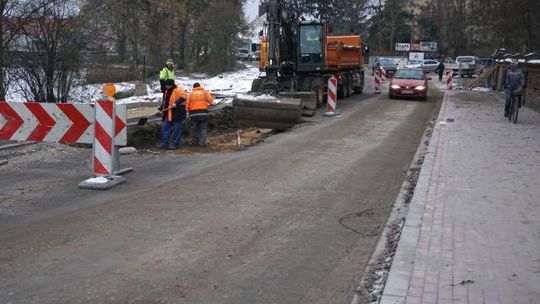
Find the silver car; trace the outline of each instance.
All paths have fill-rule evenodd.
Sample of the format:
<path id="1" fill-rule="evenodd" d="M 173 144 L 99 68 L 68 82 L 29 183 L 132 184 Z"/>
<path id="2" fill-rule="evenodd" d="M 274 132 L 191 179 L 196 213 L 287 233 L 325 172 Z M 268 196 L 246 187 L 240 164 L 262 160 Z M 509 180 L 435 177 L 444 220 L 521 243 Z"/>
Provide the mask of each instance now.
<path id="1" fill-rule="evenodd" d="M 438 61 L 434 60 L 426 59 L 428 60 L 424 60 L 417 62 L 411 62 L 405 67 L 410 68 L 417 68 L 422 69 L 425 73 L 431 72 L 435 72 L 439 63 Z"/>
<path id="2" fill-rule="evenodd" d="M 247 61 L 250 60 L 250 54 L 248 49 L 244 48 L 238 48 L 240 49 L 236 49 L 235 54 L 236 59 L 243 61 Z"/>

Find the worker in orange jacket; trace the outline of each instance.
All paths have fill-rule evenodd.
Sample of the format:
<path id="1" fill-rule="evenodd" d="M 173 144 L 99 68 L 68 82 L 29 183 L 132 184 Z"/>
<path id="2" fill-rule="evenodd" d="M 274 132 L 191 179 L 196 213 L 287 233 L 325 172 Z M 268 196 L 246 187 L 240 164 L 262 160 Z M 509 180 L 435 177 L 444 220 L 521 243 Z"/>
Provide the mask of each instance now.
<path id="1" fill-rule="evenodd" d="M 202 88 L 199 83 L 194 83 L 192 92 L 188 95 L 186 103 L 186 109 L 190 119 L 191 135 L 191 145 L 198 146 L 205 146 L 207 138 L 208 118 L 209 120 L 208 108 L 213 102 L 213 96 L 207 91 Z"/>
<path id="2" fill-rule="evenodd" d="M 158 148 L 176 150 L 181 146 L 182 127 L 186 116 L 186 109 L 185 105 L 186 93 L 180 86 L 175 85 L 173 80 L 172 85 L 168 87 L 164 93 L 164 101 L 157 110 L 162 111 L 162 142 Z"/>

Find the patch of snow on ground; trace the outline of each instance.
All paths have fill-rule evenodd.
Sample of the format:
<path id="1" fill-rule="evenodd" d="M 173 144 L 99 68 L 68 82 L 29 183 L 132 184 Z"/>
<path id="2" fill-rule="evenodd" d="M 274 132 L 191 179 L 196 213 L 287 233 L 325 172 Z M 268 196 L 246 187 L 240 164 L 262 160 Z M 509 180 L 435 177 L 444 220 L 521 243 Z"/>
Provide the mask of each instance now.
<path id="1" fill-rule="evenodd" d="M 232 102 L 232 98 L 238 93 L 246 93 L 250 91 L 253 79 L 259 77 L 260 73 L 257 67 L 245 65 L 245 68 L 237 71 L 224 73 L 214 77 L 208 77 L 207 75 L 198 73 L 187 76 L 182 76 L 182 72 L 176 72 L 177 76 L 175 82 L 186 90 L 186 92 L 190 92 L 194 83 L 199 82 L 201 86 L 211 92 L 228 97 L 221 100 L 216 100 L 216 103 L 228 103 Z M 103 98 L 103 84 L 92 84 L 90 85 L 83 85 L 74 87 L 70 93 L 70 101 L 78 103 L 91 103 Z M 127 98 L 119 99 L 117 103 L 154 102 L 160 102 L 162 98 L 159 81 L 156 80 L 147 85 L 148 94 L 144 96 L 135 96 Z M 16 86 L 10 86 L 6 100 L 14 102 L 21 102 L 26 101 L 22 94 L 16 88 Z M 118 92 L 135 92 L 135 82 L 114 83 Z"/>
<path id="2" fill-rule="evenodd" d="M 476 87 L 472 89 L 472 91 L 485 92 L 491 92 L 491 89 L 490 88 L 480 87 Z"/>

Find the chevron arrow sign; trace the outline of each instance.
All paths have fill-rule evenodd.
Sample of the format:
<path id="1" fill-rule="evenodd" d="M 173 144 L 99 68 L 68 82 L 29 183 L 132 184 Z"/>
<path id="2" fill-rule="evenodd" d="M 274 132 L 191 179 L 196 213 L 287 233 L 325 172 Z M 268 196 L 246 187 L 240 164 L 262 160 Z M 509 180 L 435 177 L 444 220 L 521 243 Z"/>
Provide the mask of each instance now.
<path id="1" fill-rule="evenodd" d="M 92 144 L 94 139 L 94 111 L 93 104 L 64 104 L 44 103 L 26 102 L 22 103 L 14 102 L 0 102 L 0 140 L 7 140 L 68 143 L 68 144 L 81 143 Z M 117 105 L 115 125 L 116 125 L 116 145 L 127 145 L 127 130 L 126 125 L 127 113 L 125 105 Z"/>

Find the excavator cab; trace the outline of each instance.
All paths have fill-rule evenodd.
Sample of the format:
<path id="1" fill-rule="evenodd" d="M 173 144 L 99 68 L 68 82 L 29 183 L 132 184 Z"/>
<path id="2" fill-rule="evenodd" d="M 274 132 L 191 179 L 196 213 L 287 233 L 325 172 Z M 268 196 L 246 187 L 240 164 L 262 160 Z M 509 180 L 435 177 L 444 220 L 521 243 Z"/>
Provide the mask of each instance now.
<path id="1" fill-rule="evenodd" d="M 324 55 L 324 47 L 326 32 L 326 27 L 324 23 L 318 22 L 301 22 L 298 26 L 298 48 L 297 71 L 302 72 L 316 71 L 321 70 L 325 60 Z"/>

